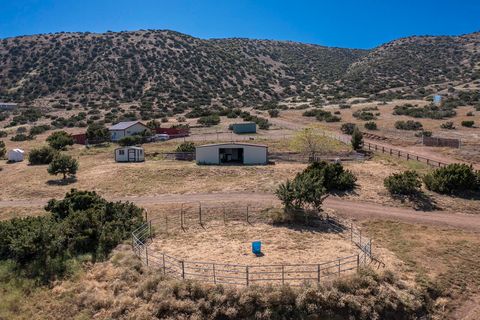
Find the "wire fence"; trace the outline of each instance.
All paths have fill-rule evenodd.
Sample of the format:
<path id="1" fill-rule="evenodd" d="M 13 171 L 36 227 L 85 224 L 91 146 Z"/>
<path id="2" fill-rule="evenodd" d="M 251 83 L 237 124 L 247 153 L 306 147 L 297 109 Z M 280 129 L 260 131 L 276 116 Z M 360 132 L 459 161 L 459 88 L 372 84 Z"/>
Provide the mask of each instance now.
<path id="1" fill-rule="evenodd" d="M 150 220 L 132 232 L 132 246 L 135 253 L 147 266 L 154 268 L 163 274 L 178 279 L 191 279 L 218 284 L 241 285 L 248 286 L 254 284 L 300 285 L 307 282 L 322 282 L 335 279 L 343 275 L 354 273 L 360 266 L 374 263 L 380 267 L 384 264 L 372 254 L 372 240 L 362 235 L 362 231 L 352 224 L 348 225 L 334 217 L 328 217 L 323 221 L 330 230 L 336 232 L 353 243 L 359 250 L 357 254 L 343 257 L 324 262 L 305 264 L 286 264 L 252 265 L 220 263 L 216 262 L 194 261 L 179 259 L 163 252 L 155 251 L 150 248 L 153 238 L 160 233 L 167 233 L 173 230 L 182 229 L 212 223 L 228 224 L 240 222 L 244 223 L 267 222 L 268 216 L 264 208 L 249 206 L 208 206 L 185 204 L 177 214 L 172 214 Z"/>

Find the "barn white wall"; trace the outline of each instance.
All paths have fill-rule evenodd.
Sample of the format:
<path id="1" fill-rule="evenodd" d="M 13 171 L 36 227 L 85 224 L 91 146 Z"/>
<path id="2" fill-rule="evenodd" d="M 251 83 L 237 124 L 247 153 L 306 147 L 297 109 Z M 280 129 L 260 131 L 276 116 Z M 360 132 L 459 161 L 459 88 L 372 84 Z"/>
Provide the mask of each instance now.
<path id="1" fill-rule="evenodd" d="M 244 153 L 244 164 L 250 164 L 248 165 L 259 164 L 267 164 L 267 148 L 258 146 L 254 146 L 237 144 L 223 144 L 221 145 L 216 145 L 201 147 L 196 148 L 196 159 L 197 163 L 202 164 L 220 164 L 219 153 L 219 148 L 242 148 Z"/>

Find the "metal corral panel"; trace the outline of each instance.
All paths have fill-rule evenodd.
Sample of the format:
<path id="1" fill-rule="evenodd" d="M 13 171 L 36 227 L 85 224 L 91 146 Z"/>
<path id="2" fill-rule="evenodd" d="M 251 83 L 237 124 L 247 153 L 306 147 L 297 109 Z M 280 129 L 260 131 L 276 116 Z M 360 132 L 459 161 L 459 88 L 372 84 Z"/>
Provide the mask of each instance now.
<path id="1" fill-rule="evenodd" d="M 232 129 L 234 133 L 238 134 L 249 133 L 256 133 L 256 123 L 252 122 L 246 122 L 242 123 L 236 123 L 232 125 Z"/>
<path id="2" fill-rule="evenodd" d="M 256 165 L 264 165 L 268 163 L 268 148 L 263 145 L 246 144 L 236 143 L 226 143 L 222 144 L 213 144 L 196 147 L 196 160 L 197 164 L 215 164 L 228 163 L 221 160 L 221 150 L 228 153 L 230 152 L 234 157 L 241 156 L 242 158 L 239 164 Z"/>

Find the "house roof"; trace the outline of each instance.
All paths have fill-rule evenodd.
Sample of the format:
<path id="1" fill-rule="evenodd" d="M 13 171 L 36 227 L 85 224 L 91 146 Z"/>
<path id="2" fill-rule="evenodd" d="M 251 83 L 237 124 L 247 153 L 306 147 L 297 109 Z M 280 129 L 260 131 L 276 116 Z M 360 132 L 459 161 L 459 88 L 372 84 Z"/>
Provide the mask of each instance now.
<path id="1" fill-rule="evenodd" d="M 197 146 L 196 148 L 209 147 L 216 146 L 229 145 L 246 146 L 256 147 L 269 148 L 265 145 L 258 144 L 242 143 L 237 143 L 234 142 L 230 143 L 222 143 L 206 144 L 201 146 Z"/>
<path id="2" fill-rule="evenodd" d="M 132 126 L 138 123 L 145 127 L 146 127 L 143 123 L 137 120 L 138 121 L 132 121 L 120 122 L 110 127 L 109 130 L 124 130 L 131 127 Z"/>

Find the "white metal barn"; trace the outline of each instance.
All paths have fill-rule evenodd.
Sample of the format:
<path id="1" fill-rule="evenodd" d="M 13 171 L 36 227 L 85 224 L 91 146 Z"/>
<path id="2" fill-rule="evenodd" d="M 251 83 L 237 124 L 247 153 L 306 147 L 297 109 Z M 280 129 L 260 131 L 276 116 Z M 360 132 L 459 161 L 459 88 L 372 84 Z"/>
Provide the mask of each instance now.
<path id="1" fill-rule="evenodd" d="M 131 136 L 135 134 L 140 134 L 144 132 L 145 130 L 149 130 L 149 128 L 141 122 L 139 121 L 131 121 L 127 122 L 121 122 L 114 125 L 109 128 L 111 139 L 113 141 L 117 141 L 124 137 L 129 136 Z"/>
<path id="2" fill-rule="evenodd" d="M 217 144 L 209 144 L 196 147 L 196 160 L 197 164 L 236 164 L 259 165 L 264 165 L 268 163 L 268 147 L 264 145 L 251 144 L 245 143 L 219 143 Z"/>
<path id="3" fill-rule="evenodd" d="M 125 146 L 127 147 L 116 148 L 115 151 L 115 161 L 118 162 L 143 162 L 145 159 L 144 154 L 144 150 L 142 147 L 130 146 Z"/>
<path id="4" fill-rule="evenodd" d="M 11 162 L 20 162 L 24 160 L 24 151 L 21 149 L 16 148 L 9 151 L 8 150 L 7 157 L 8 161 Z"/>

